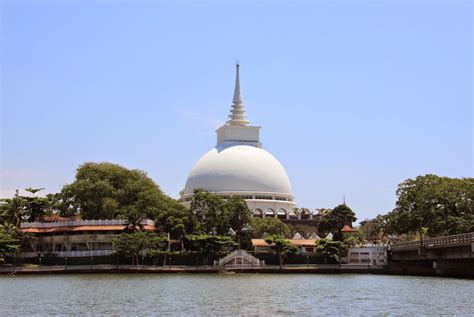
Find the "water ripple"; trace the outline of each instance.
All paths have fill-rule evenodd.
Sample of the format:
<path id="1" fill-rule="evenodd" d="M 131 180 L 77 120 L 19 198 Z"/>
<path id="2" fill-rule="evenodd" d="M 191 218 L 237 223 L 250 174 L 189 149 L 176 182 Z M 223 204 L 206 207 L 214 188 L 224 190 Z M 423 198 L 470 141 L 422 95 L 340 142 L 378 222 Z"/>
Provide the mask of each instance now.
<path id="1" fill-rule="evenodd" d="M 207 274 L 106 274 L 100 275 L 0 276 L 0 316 L 37 315 L 80 315 L 89 316 L 106 315 L 123 316 L 138 315 L 161 316 L 310 316 L 335 315 L 366 316 L 460 315 L 474 315 L 473 299 L 474 281 L 470 280 L 420 277 L 357 275 L 353 274 L 327 275 L 293 274 L 289 275 L 267 274 L 237 274 L 229 275 Z"/>

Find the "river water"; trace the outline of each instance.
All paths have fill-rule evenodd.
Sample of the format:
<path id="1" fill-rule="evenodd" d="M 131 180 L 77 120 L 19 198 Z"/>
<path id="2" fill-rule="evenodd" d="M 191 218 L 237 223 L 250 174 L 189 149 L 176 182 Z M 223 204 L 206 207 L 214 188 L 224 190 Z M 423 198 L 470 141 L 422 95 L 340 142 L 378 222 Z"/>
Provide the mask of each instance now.
<path id="1" fill-rule="evenodd" d="M 330 275 L 303 274 L 124 274 L 98 274 L 92 275 L 0 276 L 0 316 L 69 314 L 82 315 L 273 315 L 289 316 L 346 315 L 395 315 L 474 315 L 474 280 L 441 278 L 346 274 Z"/>

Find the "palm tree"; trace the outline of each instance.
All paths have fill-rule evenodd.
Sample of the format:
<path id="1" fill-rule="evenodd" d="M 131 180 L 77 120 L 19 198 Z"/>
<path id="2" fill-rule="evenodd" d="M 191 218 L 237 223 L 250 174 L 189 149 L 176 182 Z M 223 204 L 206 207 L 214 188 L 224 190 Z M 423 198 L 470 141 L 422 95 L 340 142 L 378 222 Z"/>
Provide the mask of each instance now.
<path id="1" fill-rule="evenodd" d="M 24 190 L 33 194 L 33 197 L 37 191 L 38 192 L 46 188 L 27 188 Z"/>
<path id="2" fill-rule="evenodd" d="M 24 199 L 21 197 L 16 195 L 14 198 L 1 200 L 3 202 L 0 206 L 1 212 L 1 216 L 7 224 L 9 223 L 17 227 L 19 227 L 24 218 L 26 214 L 25 203 Z"/>

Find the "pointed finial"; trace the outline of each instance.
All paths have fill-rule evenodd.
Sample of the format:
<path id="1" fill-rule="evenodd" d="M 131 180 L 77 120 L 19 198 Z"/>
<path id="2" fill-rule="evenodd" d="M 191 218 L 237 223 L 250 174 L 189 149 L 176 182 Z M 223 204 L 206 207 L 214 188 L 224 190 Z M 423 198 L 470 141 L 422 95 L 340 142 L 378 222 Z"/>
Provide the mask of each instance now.
<path id="1" fill-rule="evenodd" d="M 247 118 L 240 87 L 240 64 L 238 60 L 236 63 L 236 77 L 234 93 L 231 110 L 229 116 L 229 120 L 226 122 L 231 125 L 239 125 L 244 126 L 248 124 L 249 122 Z"/>
<path id="2" fill-rule="evenodd" d="M 243 99 L 240 88 L 240 65 L 237 60 L 236 67 L 236 79 L 234 92 L 233 103 L 242 103 L 243 105 Z"/>

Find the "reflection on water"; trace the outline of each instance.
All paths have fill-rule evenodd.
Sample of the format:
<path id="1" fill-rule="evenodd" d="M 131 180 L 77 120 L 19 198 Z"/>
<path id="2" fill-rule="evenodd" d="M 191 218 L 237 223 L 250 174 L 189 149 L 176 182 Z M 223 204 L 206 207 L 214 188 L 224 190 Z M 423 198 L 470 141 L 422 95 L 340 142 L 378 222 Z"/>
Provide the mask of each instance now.
<path id="1" fill-rule="evenodd" d="M 474 314 L 473 300 L 474 290 L 474 280 L 421 277 L 383 276 L 346 274 L 334 275 L 296 274 L 281 275 L 275 274 L 137 274 L 105 275 L 92 275 L 11 276 L 0 276 L 0 315 L 54 314 L 119 315 L 160 315 L 164 314 L 199 315 L 304 315 L 308 316 L 333 314 L 362 315 L 433 315 L 448 314 L 469 315 Z"/>

